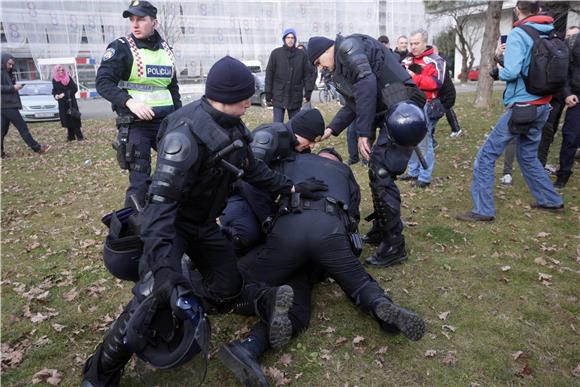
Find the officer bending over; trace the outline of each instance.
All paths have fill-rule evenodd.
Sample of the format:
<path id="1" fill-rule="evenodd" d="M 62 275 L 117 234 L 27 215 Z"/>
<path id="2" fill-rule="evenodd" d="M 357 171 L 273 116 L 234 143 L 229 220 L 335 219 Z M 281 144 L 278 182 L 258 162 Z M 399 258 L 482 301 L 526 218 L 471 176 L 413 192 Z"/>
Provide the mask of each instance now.
<path id="1" fill-rule="evenodd" d="M 264 124 L 258 127 L 252 132 L 253 138 L 251 145 L 254 156 L 271 166 L 297 153 L 310 152 L 311 149 L 324 133 L 325 125 L 322 115 L 317 109 L 301 110 L 287 123 L 274 123 Z M 275 210 L 274 202 L 271 194 L 258 189 L 251 185 L 244 182 L 237 182 L 234 193 L 229 199 L 226 207 L 220 218 L 221 229 L 234 243 L 237 255 L 243 255 L 253 246 L 261 242 L 264 236 L 263 229 L 267 229 Z"/>
<path id="2" fill-rule="evenodd" d="M 425 103 L 424 93 L 417 88 L 410 76 L 401 66 L 397 56 L 375 39 L 365 35 L 356 34 L 345 37 L 338 34 L 335 41 L 319 36 L 310 39 L 308 45 L 309 58 L 314 65 L 331 73 L 338 92 L 345 97 L 345 104 L 336 115 L 325 132 L 325 138 L 331 135 L 338 135 L 354 121 L 358 137 L 358 149 L 364 159 L 369 160 L 369 175 L 374 207 L 374 217 L 373 228 L 367 236 L 367 242 L 379 245 L 375 253 L 365 261 L 368 265 L 389 266 L 407 259 L 402 223 L 400 217 L 400 192 L 394 181 L 396 177 L 404 172 L 414 147 L 422 140 L 426 132 L 425 118 L 422 109 Z M 378 127 L 380 128 L 379 135 L 371 153 L 370 140 Z"/>
<path id="3" fill-rule="evenodd" d="M 316 200 L 305 199 L 296 195 L 282 196 L 280 203 L 281 208 L 265 243 L 253 249 L 239 261 L 239 267 L 246 281 L 272 285 L 286 283 L 294 289 L 294 300 L 289 312 L 293 336 L 308 328 L 310 317 L 311 291 L 313 284 L 320 281 L 322 271 L 334 279 L 356 306 L 372 315 L 384 331 L 395 334 L 402 331 L 410 340 L 419 340 L 426 330 L 423 320 L 415 314 L 394 304 L 379 285 L 364 269 L 354 251 L 359 255 L 362 244 L 352 240 L 357 231 L 359 217 L 360 189 L 350 169 L 333 149 L 320 152 L 323 157 L 313 154 L 297 154 L 292 158 L 280 162 L 276 169 L 294 179 L 323 178 L 328 186 L 323 198 Z M 268 386 L 267 382 L 258 362 L 259 357 L 268 349 L 267 326 L 262 321 L 253 326 L 247 338 L 240 342 L 236 341 L 224 346 L 219 353 L 220 360 L 247 386 Z M 244 313 L 239 307 L 235 312 Z"/>
<path id="4" fill-rule="evenodd" d="M 251 136 L 241 119 L 250 104 L 250 98 L 254 91 L 254 79 L 250 71 L 239 61 L 228 56 L 215 63 L 208 73 L 205 96 L 170 115 L 161 124 L 157 165 L 148 193 L 148 199 L 140 220 L 140 237 L 143 243 L 143 253 L 139 262 L 139 281 L 133 291 L 137 298 L 155 299 L 158 305 L 166 305 L 176 289 L 194 292 L 203 302 L 219 311 L 229 310 L 235 302 L 250 302 L 267 325 L 270 344 L 276 347 L 284 344 L 290 339 L 291 325 L 287 313 L 292 301 L 292 289 L 286 285 L 276 288 L 265 288 L 254 285 L 245 286 L 237 267 L 237 261 L 232 245 L 223 235 L 215 221 L 224 207 L 233 182 L 242 174 L 244 180 L 272 193 L 299 193 L 305 197 L 317 196 L 311 191 L 324 190 L 325 184 L 310 181 L 294 185 L 287 177 L 271 170 L 260 160 L 254 158 L 250 148 Z M 133 354 L 123 343 L 130 314 L 126 309 L 109 331 L 93 356 L 86 361 L 83 386 L 101 386 L 116 385 L 121 377 L 122 370 Z M 200 279 L 193 283 L 182 275 L 181 261 L 184 253 L 188 255 L 201 275 Z"/>
<path id="5" fill-rule="evenodd" d="M 117 158 L 121 168 L 129 170 L 129 186 L 126 192 L 125 201 L 126 208 L 131 205 L 130 195 L 134 195 L 141 206 L 144 202 L 147 191 L 146 181 L 149 177 L 151 168 L 151 148 L 157 150 L 157 143 L 156 139 L 160 123 L 165 116 L 182 106 L 176 76 L 174 55 L 171 49 L 155 29 L 159 24 L 156 18 L 157 10 L 149 1 L 132 1 L 127 10 L 123 12 L 123 17 L 130 19 L 131 34 L 117 39 L 109 44 L 97 72 L 96 87 L 99 94 L 110 102 L 117 116 L 118 137 L 114 144 L 117 151 Z"/>

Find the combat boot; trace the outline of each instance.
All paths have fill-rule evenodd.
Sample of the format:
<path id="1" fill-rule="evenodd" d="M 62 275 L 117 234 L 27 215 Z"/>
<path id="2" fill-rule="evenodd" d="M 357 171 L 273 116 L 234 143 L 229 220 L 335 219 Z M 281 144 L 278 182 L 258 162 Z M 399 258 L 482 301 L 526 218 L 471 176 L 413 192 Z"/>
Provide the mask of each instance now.
<path id="1" fill-rule="evenodd" d="M 395 333 L 397 329 L 402 332 L 409 340 L 417 341 L 422 338 L 425 332 L 425 323 L 418 315 L 393 303 L 391 300 L 386 297 L 381 297 L 374 302 L 372 307 L 374 316 L 378 320 L 379 324 L 383 330 L 390 334 Z"/>
<path id="2" fill-rule="evenodd" d="M 252 387 L 268 387 L 269 385 L 260 365 L 257 355 L 243 347 L 242 343 L 238 341 L 234 341 L 234 342 L 224 345 L 218 353 L 218 357 L 225 367 L 235 374 L 236 378 L 245 386 Z"/>
<path id="3" fill-rule="evenodd" d="M 565 187 L 568 182 L 570 175 L 558 175 L 557 178 L 556 182 L 554 183 L 554 187 L 558 189 L 561 189 Z"/>
<path id="4" fill-rule="evenodd" d="M 403 239 L 402 242 L 395 243 L 389 242 L 384 241 L 380 243 L 374 254 L 365 259 L 365 264 L 370 266 L 387 267 L 395 264 L 400 263 L 408 259 L 404 241 Z"/>
<path id="5" fill-rule="evenodd" d="M 132 354 L 125 346 L 123 342 L 128 322 L 130 318 L 133 309 L 136 305 L 136 301 L 132 300 L 126 307 L 122 314 L 118 318 L 105 336 L 103 343 L 98 346 L 94 354 L 86 361 L 83 371 L 83 379 L 81 383 L 81 387 L 114 387 L 118 386 L 125 366 L 132 356 Z"/>
<path id="6" fill-rule="evenodd" d="M 281 285 L 283 286 L 268 288 L 260 291 L 254 302 L 256 314 L 268 325 L 268 338 L 271 346 L 276 349 L 283 347 L 290 341 L 292 333 L 292 324 L 288 314 L 293 302 L 294 293 L 292 288 L 288 285 Z"/>
<path id="7" fill-rule="evenodd" d="M 373 225 L 371 229 L 362 238 L 363 243 L 368 244 L 375 246 L 378 246 L 381 242 L 383 238 L 382 239 L 380 228 L 377 222 L 373 222 Z"/>

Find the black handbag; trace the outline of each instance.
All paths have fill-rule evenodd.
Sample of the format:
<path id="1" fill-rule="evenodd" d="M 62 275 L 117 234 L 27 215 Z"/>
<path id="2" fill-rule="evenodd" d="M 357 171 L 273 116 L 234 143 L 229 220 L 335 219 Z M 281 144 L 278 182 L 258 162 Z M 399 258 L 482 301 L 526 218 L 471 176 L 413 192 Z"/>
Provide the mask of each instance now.
<path id="1" fill-rule="evenodd" d="M 79 110 L 73 106 L 72 101 L 72 99 L 69 92 L 67 92 L 68 98 L 69 107 L 65 113 L 73 118 L 78 119 L 80 120 L 81 116 L 81 114 Z"/>
<path id="2" fill-rule="evenodd" d="M 427 115 L 430 120 L 437 120 L 441 118 L 445 115 L 445 109 L 443 105 L 439 99 L 435 97 L 432 101 L 427 104 L 427 108 L 426 111 Z"/>
<path id="3" fill-rule="evenodd" d="M 528 133 L 531 128 L 531 124 L 536 120 L 537 116 L 537 106 L 529 104 L 514 104 L 512 108 L 512 114 L 508 123 L 509 130 L 512 134 L 519 135 L 524 135 Z"/>

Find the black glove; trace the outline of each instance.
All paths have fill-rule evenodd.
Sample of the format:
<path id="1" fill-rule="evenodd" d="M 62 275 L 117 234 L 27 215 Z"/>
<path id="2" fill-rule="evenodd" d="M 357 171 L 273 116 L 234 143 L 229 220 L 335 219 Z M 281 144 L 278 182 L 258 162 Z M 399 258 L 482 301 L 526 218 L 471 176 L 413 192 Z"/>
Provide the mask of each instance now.
<path id="1" fill-rule="evenodd" d="M 189 290 L 191 286 L 184 276 L 180 273 L 172 269 L 164 267 L 155 272 L 153 277 L 154 279 L 152 295 L 156 298 L 158 302 L 170 302 L 172 294 L 178 287 Z"/>
<path id="2" fill-rule="evenodd" d="M 419 65 L 415 63 L 412 64 L 408 66 L 408 68 L 411 71 L 416 74 L 421 74 L 422 72 L 422 67 Z"/>
<path id="3" fill-rule="evenodd" d="M 300 194 L 301 197 L 306 199 L 317 200 L 322 198 L 323 196 L 319 191 L 328 191 L 328 186 L 323 181 L 311 177 L 306 180 L 301 182 L 294 185 L 295 192 Z"/>
<path id="4" fill-rule="evenodd" d="M 407 90 L 408 98 L 410 101 L 414 103 L 422 109 L 426 103 L 426 97 L 424 92 L 418 88 L 414 86 L 406 86 Z"/>

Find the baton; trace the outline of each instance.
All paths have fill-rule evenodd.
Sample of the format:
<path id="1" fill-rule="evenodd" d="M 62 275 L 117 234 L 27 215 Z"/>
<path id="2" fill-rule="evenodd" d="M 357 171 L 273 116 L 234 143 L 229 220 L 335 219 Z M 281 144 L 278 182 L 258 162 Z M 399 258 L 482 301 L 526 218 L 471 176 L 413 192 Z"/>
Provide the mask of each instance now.
<path id="1" fill-rule="evenodd" d="M 426 161 L 419 147 L 417 146 L 416 145 L 413 149 L 416 154 L 421 165 L 424 170 L 428 169 L 428 166 Z"/>

